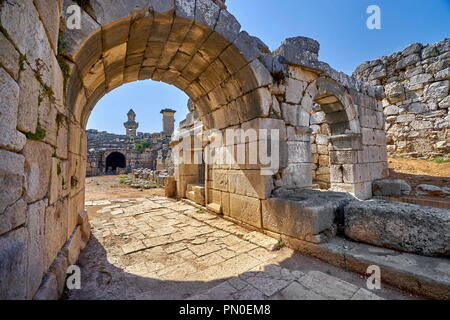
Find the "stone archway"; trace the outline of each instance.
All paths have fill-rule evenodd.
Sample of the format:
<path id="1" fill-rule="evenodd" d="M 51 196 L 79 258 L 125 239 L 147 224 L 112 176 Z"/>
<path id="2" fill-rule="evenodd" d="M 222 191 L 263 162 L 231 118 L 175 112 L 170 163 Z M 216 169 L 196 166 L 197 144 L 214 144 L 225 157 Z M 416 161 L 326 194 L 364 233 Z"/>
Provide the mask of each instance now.
<path id="1" fill-rule="evenodd" d="M 354 194 L 358 197 L 364 199 L 371 198 L 371 183 L 376 175 L 380 177 L 386 175 L 386 167 L 380 162 L 386 158 L 386 154 L 380 154 L 371 159 L 369 154 L 376 154 L 370 150 L 379 148 L 375 145 L 381 145 L 385 140 L 383 125 L 377 116 L 377 104 L 373 105 L 358 92 L 350 90 L 331 78 L 321 76 L 307 88 L 307 95 L 311 97 L 311 101 L 319 105 L 320 109 L 325 115 L 325 121 L 329 129 L 329 136 L 327 136 L 331 190 L 349 192 Z M 368 108 L 363 105 L 367 103 Z M 357 106 L 355 99 L 359 104 Z"/>
<path id="2" fill-rule="evenodd" d="M 106 157 L 105 164 L 105 172 L 110 172 L 108 171 L 116 172 L 117 168 L 126 168 L 126 156 L 119 152 L 112 152 Z"/>
<path id="3" fill-rule="evenodd" d="M 120 85 L 134 81 L 150 79 L 171 84 L 183 91 L 191 98 L 204 128 L 222 130 L 232 126 L 237 126 L 262 117 L 269 117 L 272 100 L 268 87 L 272 81 L 271 74 L 258 58 L 269 51 L 267 47 L 257 39 L 240 30 L 240 23 L 223 7 L 210 0 L 185 1 L 148 1 L 134 0 L 113 6 L 104 1 L 91 1 L 89 6 L 82 11 L 82 29 L 77 31 L 67 30 L 62 34 L 62 40 L 65 44 L 64 55 L 68 71 L 66 94 L 66 103 L 70 111 L 68 142 L 70 175 L 75 176 L 80 183 L 72 189 L 70 215 L 75 216 L 84 209 L 84 172 L 79 168 L 85 157 L 85 147 L 78 142 L 85 140 L 84 130 L 91 111 L 102 96 Z M 250 125 L 257 129 L 260 124 L 255 120 Z M 65 9 L 74 1 L 64 1 Z M 205 175 L 197 171 L 197 178 Z M 260 201 L 258 196 L 254 201 Z"/>
<path id="4" fill-rule="evenodd" d="M 354 193 L 364 199 L 372 196 L 369 189 L 372 181 L 382 177 L 386 168 L 386 149 L 383 114 L 378 101 L 380 95 L 373 87 L 338 72 L 318 59 L 319 44 L 311 39 L 300 37 L 285 40 L 278 50 L 271 52 L 262 41 L 240 30 L 240 25 L 219 0 L 90 0 L 86 1 L 58 0 L 54 6 L 46 6 L 43 0 L 10 0 L 0 2 L 0 13 L 2 54 L 0 58 L 0 95 L 5 112 L 0 114 L 0 183 L 6 187 L 0 190 L 0 254 L 9 258 L 0 260 L 0 293 L 9 298 L 58 297 L 63 292 L 66 266 L 75 263 L 90 234 L 89 223 L 84 208 L 84 192 L 86 169 L 86 138 L 84 130 L 91 111 L 102 95 L 127 82 L 150 79 L 174 85 L 188 94 L 204 128 L 223 132 L 226 128 L 279 130 L 279 169 L 266 176 L 260 174 L 261 164 L 211 165 L 205 169 L 206 202 L 219 213 L 257 229 L 268 229 L 262 218 L 263 202 L 272 197 L 278 189 L 285 188 L 292 193 L 311 186 L 311 166 L 309 118 L 314 99 L 325 107 L 337 101 L 325 100 L 333 95 L 345 108 L 349 127 L 337 122 L 332 149 L 343 174 L 334 181 L 334 188 Z M 63 18 L 67 18 L 67 7 L 81 3 L 81 29 L 68 30 Z M 214 148 L 218 150 L 241 145 L 246 151 L 261 138 L 257 136 L 251 141 L 238 141 Z M 190 175 L 190 168 L 180 166 L 177 171 L 187 180 L 198 177 L 197 173 Z M 338 84 L 340 89 L 320 84 L 328 81 Z M 363 144 L 361 148 L 353 146 L 359 141 Z"/>

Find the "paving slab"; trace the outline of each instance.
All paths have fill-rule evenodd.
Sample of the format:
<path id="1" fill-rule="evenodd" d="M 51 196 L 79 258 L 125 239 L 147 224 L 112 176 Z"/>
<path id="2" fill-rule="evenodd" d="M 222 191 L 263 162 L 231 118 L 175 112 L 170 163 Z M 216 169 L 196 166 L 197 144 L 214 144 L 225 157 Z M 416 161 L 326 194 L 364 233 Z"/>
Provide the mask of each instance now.
<path id="1" fill-rule="evenodd" d="M 90 217 L 92 236 L 77 263 L 82 269 L 82 290 L 66 291 L 65 298 L 74 300 L 153 299 L 182 299 L 203 300 L 220 299 L 231 300 L 296 299 L 336 299 L 373 300 L 385 298 L 392 299 L 412 299 L 416 298 L 404 292 L 388 287 L 376 292 L 368 291 L 365 285 L 365 279 L 356 274 L 348 272 L 316 259 L 304 256 L 288 248 L 279 248 L 278 242 L 262 234 L 245 229 L 219 217 L 205 212 L 182 202 L 167 201 L 163 198 L 143 198 L 108 201 L 98 201 L 91 204 L 98 206 L 97 212 Z M 435 267 L 445 273 L 446 265 L 440 264 Z"/>

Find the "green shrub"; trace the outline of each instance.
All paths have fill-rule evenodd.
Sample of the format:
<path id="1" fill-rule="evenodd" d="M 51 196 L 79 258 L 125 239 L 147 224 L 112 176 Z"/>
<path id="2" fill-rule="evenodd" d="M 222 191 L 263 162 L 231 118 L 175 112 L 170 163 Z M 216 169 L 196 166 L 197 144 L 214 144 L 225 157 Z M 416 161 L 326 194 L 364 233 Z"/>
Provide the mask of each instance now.
<path id="1" fill-rule="evenodd" d="M 147 141 L 142 141 L 140 142 L 139 142 L 135 145 L 134 152 L 138 153 L 142 153 L 145 149 L 150 147 L 151 145 L 151 143 Z"/>

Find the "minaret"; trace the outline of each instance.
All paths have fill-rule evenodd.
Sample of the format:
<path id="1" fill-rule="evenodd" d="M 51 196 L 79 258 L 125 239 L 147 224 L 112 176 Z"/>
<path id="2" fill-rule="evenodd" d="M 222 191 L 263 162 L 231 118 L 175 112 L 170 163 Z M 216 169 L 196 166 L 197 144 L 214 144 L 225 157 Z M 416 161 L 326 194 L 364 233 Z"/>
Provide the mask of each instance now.
<path id="1" fill-rule="evenodd" d="M 172 136 L 172 135 L 174 132 L 174 128 L 175 120 L 174 115 L 176 112 L 175 110 L 169 109 L 163 109 L 162 111 L 161 109 L 161 114 L 163 114 L 163 131 L 162 133 L 167 136 Z"/>
<path id="2" fill-rule="evenodd" d="M 139 125 L 135 120 L 136 119 L 136 115 L 134 111 L 131 108 L 130 110 L 127 114 L 128 118 L 128 121 L 124 123 L 124 127 L 126 128 L 126 135 L 129 137 L 136 137 L 137 135 L 137 129 Z"/>

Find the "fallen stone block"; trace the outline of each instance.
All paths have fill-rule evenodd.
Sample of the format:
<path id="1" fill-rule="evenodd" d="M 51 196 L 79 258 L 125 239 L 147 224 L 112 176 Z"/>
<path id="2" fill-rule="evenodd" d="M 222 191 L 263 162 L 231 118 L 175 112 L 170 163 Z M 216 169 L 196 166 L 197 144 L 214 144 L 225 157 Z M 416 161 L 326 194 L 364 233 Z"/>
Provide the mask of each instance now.
<path id="1" fill-rule="evenodd" d="M 346 236 L 353 240 L 370 244 L 381 247 L 391 248 L 401 251 L 433 256 L 450 256 L 450 216 L 448 210 L 427 207 L 404 203 L 397 203 L 382 201 L 373 201 L 363 202 L 353 201 L 344 208 L 344 231 Z"/>
<path id="2" fill-rule="evenodd" d="M 447 191 L 443 188 L 438 187 L 433 185 L 421 184 L 416 187 L 416 194 L 421 196 L 442 197 L 450 197 L 450 192 Z"/>
<path id="3" fill-rule="evenodd" d="M 372 187 L 374 196 L 406 196 L 410 195 L 411 191 L 411 187 L 404 180 L 398 179 L 385 179 L 381 180 L 375 180 Z"/>

